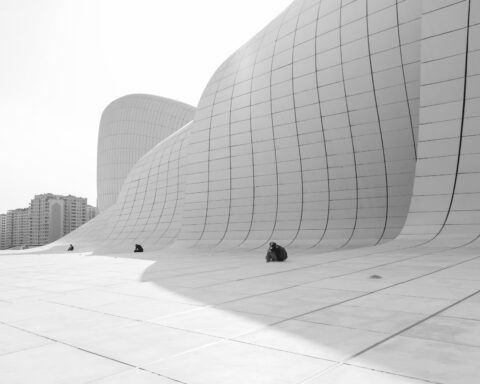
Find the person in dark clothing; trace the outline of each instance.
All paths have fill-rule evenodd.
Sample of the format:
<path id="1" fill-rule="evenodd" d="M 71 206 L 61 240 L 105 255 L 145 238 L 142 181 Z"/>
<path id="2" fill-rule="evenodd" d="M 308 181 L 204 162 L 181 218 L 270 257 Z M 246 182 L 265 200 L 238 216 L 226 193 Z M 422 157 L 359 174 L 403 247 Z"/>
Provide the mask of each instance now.
<path id="1" fill-rule="evenodd" d="M 274 242 L 270 242 L 269 248 L 266 257 L 266 262 L 282 262 L 286 260 L 288 256 L 286 251 L 284 247 L 278 245 Z"/>
<path id="2" fill-rule="evenodd" d="M 67 250 L 68 251 L 73 251 L 74 249 L 73 245 L 71 244 L 70 244 Z"/>
<path id="3" fill-rule="evenodd" d="M 135 248 L 134 253 L 141 252 L 143 252 L 144 251 L 142 246 L 138 244 L 135 244 Z"/>

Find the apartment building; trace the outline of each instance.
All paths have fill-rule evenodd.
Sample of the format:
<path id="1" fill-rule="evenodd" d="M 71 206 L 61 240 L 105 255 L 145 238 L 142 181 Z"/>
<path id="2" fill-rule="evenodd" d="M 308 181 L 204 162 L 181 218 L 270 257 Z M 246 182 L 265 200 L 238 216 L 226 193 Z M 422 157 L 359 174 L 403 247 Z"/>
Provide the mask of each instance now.
<path id="1" fill-rule="evenodd" d="M 9 210 L 6 215 L 6 232 L 5 247 L 8 248 L 26 246 L 28 246 L 30 238 L 30 217 L 29 208 L 19 208 L 21 209 Z"/>
<path id="2" fill-rule="evenodd" d="M 93 206 L 87 204 L 86 209 L 86 221 L 88 221 L 94 218 L 97 214 L 97 208 Z"/>
<path id="3" fill-rule="evenodd" d="M 6 214 L 0 214 L 0 249 L 6 249 L 27 246 L 32 247 L 44 245 L 54 241 L 73 231 L 85 223 L 96 215 L 96 208 L 87 204 L 87 199 L 71 195 L 65 196 L 48 193 L 37 195 L 31 200 L 29 208 L 22 208 L 8 211 Z"/>
<path id="4" fill-rule="evenodd" d="M 30 206 L 31 215 L 30 244 L 33 246 L 38 246 L 50 243 L 78 228 L 88 220 L 87 216 L 87 199 L 71 195 L 65 196 L 52 194 L 48 193 L 35 196 L 31 201 Z"/>
<path id="5" fill-rule="evenodd" d="M 7 223 L 7 215 L 5 214 L 0 214 L 0 249 L 6 249 L 7 229 L 6 225 Z"/>

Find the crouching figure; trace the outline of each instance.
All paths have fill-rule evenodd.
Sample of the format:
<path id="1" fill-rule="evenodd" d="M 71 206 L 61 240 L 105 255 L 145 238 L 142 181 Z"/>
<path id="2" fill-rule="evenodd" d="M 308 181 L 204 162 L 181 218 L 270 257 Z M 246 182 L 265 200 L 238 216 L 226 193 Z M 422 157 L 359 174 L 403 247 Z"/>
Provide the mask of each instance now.
<path id="1" fill-rule="evenodd" d="M 286 251 L 284 247 L 278 245 L 274 242 L 270 242 L 269 248 L 266 257 L 266 262 L 282 262 L 286 260 L 288 256 Z"/>

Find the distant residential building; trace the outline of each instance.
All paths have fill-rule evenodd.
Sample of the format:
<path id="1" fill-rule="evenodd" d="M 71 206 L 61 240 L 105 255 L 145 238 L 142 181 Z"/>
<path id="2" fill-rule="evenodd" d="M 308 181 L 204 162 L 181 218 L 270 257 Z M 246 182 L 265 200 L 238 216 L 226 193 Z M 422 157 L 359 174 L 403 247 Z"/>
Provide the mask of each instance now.
<path id="1" fill-rule="evenodd" d="M 19 208 L 21 209 L 9 210 L 6 215 L 6 248 L 18 247 L 23 246 L 28 246 L 30 239 L 30 212 L 29 208 Z"/>
<path id="2" fill-rule="evenodd" d="M 97 208 L 93 206 L 89 205 L 87 205 L 86 208 L 86 215 L 87 221 L 88 221 L 94 218 L 97 214 Z"/>
<path id="3" fill-rule="evenodd" d="M 61 197 L 64 202 L 63 234 L 65 235 L 83 225 L 87 220 L 87 198 L 76 197 L 70 195 Z"/>
<path id="4" fill-rule="evenodd" d="M 50 194 L 43 194 L 41 195 L 36 195 L 30 204 L 31 216 L 31 229 L 30 244 L 33 246 L 38 246 L 50 243 L 78 228 L 89 220 L 89 211 L 87 203 L 87 199 L 70 195 L 66 196 Z"/>
<path id="5" fill-rule="evenodd" d="M 7 225 L 6 227 L 7 221 L 7 215 L 5 214 L 0 214 L 0 249 L 6 249 L 7 231 Z"/>
<path id="6" fill-rule="evenodd" d="M 32 247 L 44 245 L 54 241 L 60 238 L 81 226 L 96 215 L 96 208 L 87 204 L 87 199 L 70 195 L 66 196 L 48 193 L 46 194 L 37 195 L 31 200 L 29 208 L 16 209 L 0 215 L 0 249 L 7 249 L 15 247 L 26 246 Z"/>
<path id="7" fill-rule="evenodd" d="M 44 245 L 61 237 L 63 233 L 63 225 L 64 203 L 60 196 L 51 194 L 43 194 L 41 195 L 36 195 L 31 201 L 30 206 L 31 220 L 30 241 L 30 245 L 35 246 Z"/>

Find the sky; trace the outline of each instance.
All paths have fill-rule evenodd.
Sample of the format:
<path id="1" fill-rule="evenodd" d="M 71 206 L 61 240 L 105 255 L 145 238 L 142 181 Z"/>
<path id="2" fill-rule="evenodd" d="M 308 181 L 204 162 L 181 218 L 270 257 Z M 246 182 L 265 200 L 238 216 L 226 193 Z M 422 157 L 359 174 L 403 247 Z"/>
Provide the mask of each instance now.
<path id="1" fill-rule="evenodd" d="M 98 128 L 102 111 L 112 101 L 126 94 L 145 93 L 168 97 L 196 106 L 204 88 L 218 66 L 231 54 L 290 4 L 291 0 L 0 0 L 0 214 L 12 209 L 27 207 L 34 195 L 43 193 L 70 194 L 88 198 L 88 204 L 96 205 L 96 159 Z"/>

